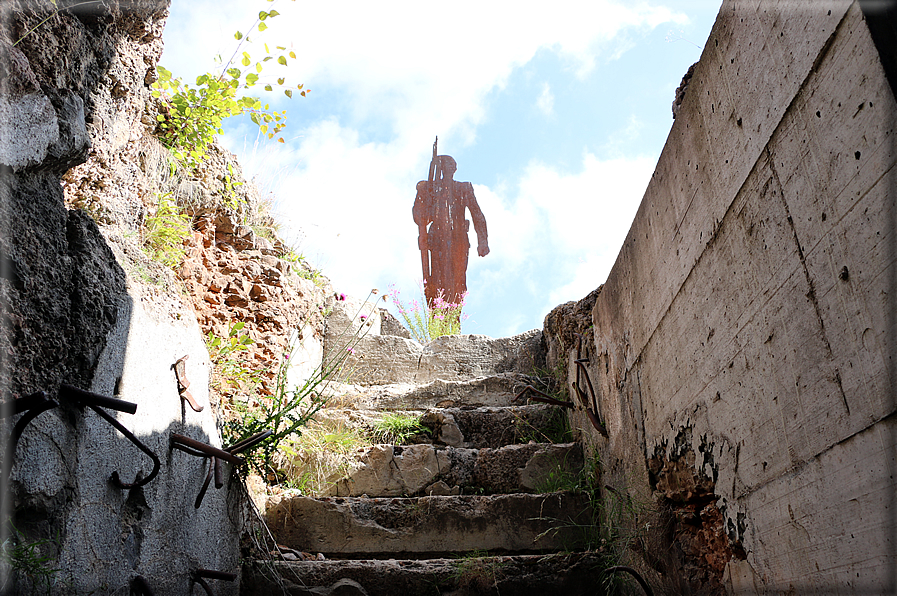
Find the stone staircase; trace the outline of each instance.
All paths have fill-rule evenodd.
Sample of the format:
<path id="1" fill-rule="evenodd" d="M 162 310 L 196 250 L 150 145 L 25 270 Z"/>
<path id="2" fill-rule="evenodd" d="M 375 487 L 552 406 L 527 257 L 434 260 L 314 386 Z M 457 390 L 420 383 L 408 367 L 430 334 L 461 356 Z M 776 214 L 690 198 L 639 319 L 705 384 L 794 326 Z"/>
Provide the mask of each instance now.
<path id="1" fill-rule="evenodd" d="M 317 555 L 317 560 L 285 560 L 245 565 L 241 594 L 337 595 L 389 596 L 503 594 L 587 594 L 594 590 L 600 569 L 597 553 L 579 551 L 592 519 L 590 504 L 585 495 L 555 490 L 561 478 L 577 477 L 585 466 L 581 444 L 572 440 L 559 407 L 513 401 L 517 393 L 535 379 L 519 372 L 505 372 L 464 380 L 437 380 L 421 385 L 370 386 L 360 389 L 348 408 L 331 408 L 324 416 L 358 419 L 391 411 L 419 415 L 429 432 L 410 445 L 375 445 L 358 454 L 359 466 L 332 488 L 333 496 L 316 498 L 299 495 L 273 497 L 268 500 L 266 518 L 278 546 Z"/>

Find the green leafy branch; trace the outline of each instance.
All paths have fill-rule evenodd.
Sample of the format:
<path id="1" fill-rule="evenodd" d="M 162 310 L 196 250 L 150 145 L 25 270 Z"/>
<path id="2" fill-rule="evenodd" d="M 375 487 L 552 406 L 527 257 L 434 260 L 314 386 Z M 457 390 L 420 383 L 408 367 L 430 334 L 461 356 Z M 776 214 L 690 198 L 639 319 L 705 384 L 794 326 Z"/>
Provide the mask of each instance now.
<path id="1" fill-rule="evenodd" d="M 208 72 L 197 77 L 195 86 L 191 86 L 161 66 L 156 66 L 159 78 L 152 86 L 153 96 L 164 100 L 162 111 L 156 118 L 161 140 L 178 159 L 195 168 L 205 157 L 207 148 L 217 134 L 223 134 L 222 121 L 229 117 L 248 113 L 263 135 L 283 143 L 283 137 L 278 136 L 286 125 L 286 111 L 272 110 L 270 104 L 247 92 L 260 84 L 266 91 L 273 91 L 275 87 L 282 88 L 287 98 L 292 98 L 294 93 L 292 86 L 287 86 L 285 77 L 277 77 L 275 82 L 261 82 L 261 74 L 270 60 L 280 66 L 287 67 L 290 59 L 296 60 L 296 53 L 279 44 L 273 53 L 267 43 L 263 44 L 265 56 L 256 62 L 242 46 L 253 41 L 238 30 L 234 35 L 238 43 L 233 54 L 218 73 Z M 273 9 L 269 11 L 260 11 L 250 31 L 264 32 L 268 27 L 267 21 L 281 14 Z M 295 88 L 303 98 L 308 91 L 299 83 Z M 215 60 L 221 62 L 220 56 Z"/>

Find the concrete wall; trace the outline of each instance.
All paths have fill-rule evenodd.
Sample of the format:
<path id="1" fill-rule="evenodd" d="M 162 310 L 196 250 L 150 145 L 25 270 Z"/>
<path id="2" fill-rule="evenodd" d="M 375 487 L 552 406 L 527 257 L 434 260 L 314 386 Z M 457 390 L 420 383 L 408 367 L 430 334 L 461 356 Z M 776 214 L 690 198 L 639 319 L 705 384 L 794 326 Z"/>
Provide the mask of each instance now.
<path id="1" fill-rule="evenodd" d="M 897 107 L 859 4 L 847 1 L 789 2 L 727 0 L 722 6 L 655 171 L 620 254 L 592 309 L 594 332 L 585 346 L 610 439 L 590 435 L 603 456 L 608 484 L 638 493 L 652 492 L 676 510 L 702 497 L 723 514 L 714 531 L 728 541 L 726 559 L 716 563 L 717 578 L 735 593 L 890 593 L 894 587 L 895 401 L 895 216 Z M 711 508 L 697 508 L 697 525 L 711 531 Z M 578 426 L 591 430 L 580 407 L 573 415 Z"/>
<path id="2" fill-rule="evenodd" d="M 113 1 L 57 14 L 50 1 L 14 0 L 0 6 L 0 113 L 11 117 L 0 119 L 0 401 L 7 415 L 12 400 L 42 390 L 55 399 L 62 383 L 138 404 L 136 414 L 109 412 L 161 459 L 158 476 L 144 487 L 122 490 L 109 481 L 114 471 L 128 484 L 153 469 L 151 459 L 93 411 L 68 404 L 41 414 L 26 427 L 11 460 L 9 484 L 0 488 L 7 504 L 0 519 L 3 547 L 37 545 L 43 574 L 0 558 L 0 593 L 128 594 L 134 578 L 142 575 L 155 594 L 189 594 L 193 569 L 239 572 L 239 533 L 242 513 L 240 481 L 229 473 L 221 490 L 210 488 L 199 510 L 193 505 L 207 471 L 208 461 L 169 449 L 171 431 L 219 446 L 221 440 L 208 399 L 209 359 L 195 315 L 176 288 L 147 285 L 121 265 L 128 262 L 119 243 L 109 242 L 93 219 L 82 211 L 66 209 L 60 179 L 69 168 L 86 160 L 89 152 L 116 158 L 116 142 L 128 145 L 127 122 L 139 122 L 149 93 L 145 78 L 161 52 L 161 31 L 167 14 L 168 0 Z M 197 414 L 181 402 L 172 364 L 186 354 L 190 391 L 205 408 Z M 213 581 L 216 594 L 237 594 L 237 584 Z M 18 417 L 8 415 L 0 424 L 4 445 Z M 13 48 L 12 43 L 46 17 L 46 21 Z"/>

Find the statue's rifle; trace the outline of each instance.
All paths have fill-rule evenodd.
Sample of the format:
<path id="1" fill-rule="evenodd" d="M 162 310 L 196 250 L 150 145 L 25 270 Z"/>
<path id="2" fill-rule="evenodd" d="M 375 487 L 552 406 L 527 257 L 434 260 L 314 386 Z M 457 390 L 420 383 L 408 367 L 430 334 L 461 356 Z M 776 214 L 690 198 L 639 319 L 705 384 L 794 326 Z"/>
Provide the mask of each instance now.
<path id="1" fill-rule="evenodd" d="M 422 270 L 425 283 L 431 275 L 427 230 L 428 223 L 425 217 L 422 217 L 419 223 L 419 247 L 421 251 Z M 437 146 L 438 140 L 438 135 L 434 141 L 432 157 L 428 175 L 427 194 L 424 213 L 428 212 L 436 193 Z"/>

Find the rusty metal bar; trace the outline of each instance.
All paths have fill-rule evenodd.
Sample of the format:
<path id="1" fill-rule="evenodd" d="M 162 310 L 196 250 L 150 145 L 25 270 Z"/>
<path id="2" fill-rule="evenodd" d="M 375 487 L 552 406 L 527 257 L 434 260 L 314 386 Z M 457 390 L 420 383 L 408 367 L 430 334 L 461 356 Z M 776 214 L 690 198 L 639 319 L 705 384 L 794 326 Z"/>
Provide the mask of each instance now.
<path id="1" fill-rule="evenodd" d="M 625 566 L 614 566 L 603 570 L 603 574 L 611 574 L 621 572 L 629 573 L 636 581 L 644 591 L 647 596 L 654 596 L 653 592 L 650 586 L 646 581 L 636 570 L 631 567 Z"/>
<path id="2" fill-rule="evenodd" d="M 246 450 L 252 447 L 271 436 L 275 433 L 271 430 L 266 430 L 239 442 L 230 447 L 225 448 L 225 451 L 235 454 Z"/>
<path id="3" fill-rule="evenodd" d="M 570 402 L 558 400 L 546 394 L 530 385 L 526 385 L 516 396 L 513 401 L 517 401 L 528 391 L 537 393 L 539 395 L 533 396 L 529 396 L 528 399 L 552 405 L 560 406 L 569 408 L 573 408 L 574 404 Z"/>
<path id="4" fill-rule="evenodd" d="M 89 392 L 66 384 L 62 384 L 59 389 L 59 397 L 63 399 L 71 400 L 82 406 L 97 406 L 123 412 L 130 414 L 134 414 L 137 408 L 137 404 L 119 399 L 105 396 Z"/>
<path id="5" fill-rule="evenodd" d="M 185 355 L 176 361 L 171 367 L 175 372 L 180 397 L 188 402 L 191 408 L 196 412 L 201 412 L 203 409 L 188 390 L 190 383 L 186 376 L 186 361 L 190 355 Z"/>
<path id="6" fill-rule="evenodd" d="M 15 424 L 12 432 L 8 438 L 6 448 L 3 455 L 2 470 L 0 474 L 0 486 L 5 487 L 12 467 L 12 460 L 20 437 L 27 425 L 40 414 L 59 405 L 55 400 L 48 398 L 45 392 L 39 391 L 28 396 L 14 400 L 12 410 L 13 414 L 24 412 L 24 414 Z"/>
<path id="7" fill-rule="evenodd" d="M 587 368 L 584 365 L 590 361 L 587 359 L 577 359 L 574 361 L 578 368 L 581 368 L 585 376 L 591 398 L 591 405 L 597 409 L 597 399 L 590 378 Z"/>
<path id="8" fill-rule="evenodd" d="M 609 436 L 605 426 L 600 420 L 597 415 L 597 414 L 592 411 L 591 408 L 586 408 L 586 412 L 589 419 L 595 429 L 606 438 L 610 437 Z"/>
<path id="9" fill-rule="evenodd" d="M 178 449 L 192 455 L 196 455 L 196 451 L 201 452 L 204 456 L 219 458 L 235 465 L 241 465 L 243 460 L 228 452 L 177 433 L 170 433 L 170 448 Z M 184 449 L 185 446 L 190 449 Z"/>
<path id="10" fill-rule="evenodd" d="M 237 574 L 233 573 L 214 570 L 196 569 L 194 572 L 195 576 L 208 579 L 214 579 L 226 581 L 235 581 L 237 577 Z"/>
<path id="11" fill-rule="evenodd" d="M 211 461 L 213 467 L 214 473 L 215 488 L 218 489 L 222 488 L 224 484 L 221 464 L 221 460 L 217 458 L 213 457 Z"/>
<path id="12" fill-rule="evenodd" d="M 208 596 L 216 596 L 205 579 L 214 579 L 226 581 L 232 581 L 236 580 L 237 576 L 236 574 L 212 570 L 200 569 L 196 569 L 191 574 L 191 581 L 201 586 Z M 191 585 L 191 594 L 192 592 L 192 583 Z"/>
<path id="13" fill-rule="evenodd" d="M 207 490 L 211 481 L 213 473 L 213 468 L 216 462 L 216 458 L 209 458 L 209 470 L 200 490 L 194 503 L 194 508 L 197 509 L 200 507 Z"/>
<path id="14" fill-rule="evenodd" d="M 122 489 L 130 489 L 146 485 L 155 478 L 159 471 L 161 464 L 160 459 L 132 433 L 113 417 L 100 407 L 89 405 L 91 409 L 115 428 L 131 442 L 153 460 L 153 468 L 149 475 L 145 478 L 140 479 L 138 474 L 138 478 L 132 483 L 125 483 L 121 481 L 117 471 L 113 471 L 111 477 L 111 481 L 118 487 Z"/>
<path id="15" fill-rule="evenodd" d="M 211 589 L 207 582 L 201 577 L 197 576 L 193 576 L 191 582 L 191 595 L 193 591 L 193 584 L 199 584 L 203 589 L 208 596 L 215 596 L 214 592 Z"/>

